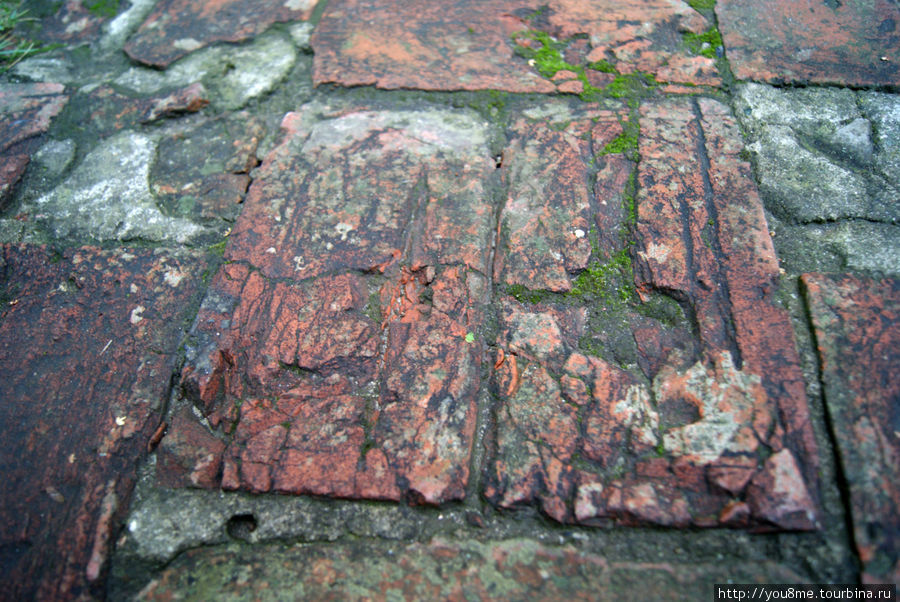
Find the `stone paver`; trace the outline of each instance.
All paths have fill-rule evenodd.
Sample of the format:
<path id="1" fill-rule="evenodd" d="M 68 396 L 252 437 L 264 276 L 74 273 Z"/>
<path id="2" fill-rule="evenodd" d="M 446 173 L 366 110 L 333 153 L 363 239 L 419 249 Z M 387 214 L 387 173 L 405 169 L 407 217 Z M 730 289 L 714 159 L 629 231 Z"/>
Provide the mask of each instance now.
<path id="1" fill-rule="evenodd" d="M 867 583 L 899 583 L 900 579 L 900 490 L 900 386 L 896 377 L 900 363 L 900 314 L 900 283 L 896 279 L 874 280 L 845 275 L 805 274 L 803 278 L 821 359 L 826 401 L 837 438 L 852 505 L 855 543 L 864 566 L 863 581 Z"/>
<path id="2" fill-rule="evenodd" d="M 576 113 L 563 106 L 548 105 L 544 111 L 539 108 L 526 113 L 512 125 L 512 137 L 501 161 L 508 167 L 508 197 L 500 215 L 501 246 L 509 250 L 498 254 L 494 267 L 495 279 L 504 284 L 564 292 L 572 289 L 572 276 L 586 269 L 592 252 L 589 233 L 594 226 L 594 215 L 608 217 L 602 231 L 618 233 L 617 215 L 601 212 L 599 207 L 620 208 L 622 192 L 632 167 L 627 161 L 610 160 L 599 186 L 608 186 L 602 199 L 592 194 L 592 163 L 596 154 L 622 133 L 621 122 L 626 116 L 624 111 L 609 111 L 589 106 Z"/>
<path id="3" fill-rule="evenodd" d="M 201 263 L 189 254 L 172 255 L 146 250 L 112 252 L 86 247 L 56 255 L 41 247 L 6 245 L 2 248 L 0 336 L 0 418 L 4 428 L 0 464 L 6 483 L 0 495 L 0 543 L 4 551 L 4 580 L 0 592 L 5 599 L 68 599 L 100 593 L 118 522 L 126 511 L 138 461 L 148 450 L 148 442 L 159 424 L 182 331 L 180 322 L 196 291 Z"/>
<path id="4" fill-rule="evenodd" d="M 900 50 L 900 7 L 891 0 L 863 0 L 796 2 L 773 0 L 752 3 L 745 0 L 718 0 L 715 9 L 732 68 L 737 78 L 776 83 L 811 83 L 862 86 L 872 85 L 895 86 L 900 82 L 900 62 L 897 55 Z"/>
<path id="5" fill-rule="evenodd" d="M 223 0 L 206 3 L 199 3 L 186 0 L 163 0 L 158 2 L 147 19 L 127 42 L 124 49 L 131 58 L 145 64 L 157 67 L 165 67 L 194 51 L 217 42 L 241 42 L 262 33 L 274 23 L 308 19 L 315 7 L 316 0 L 289 0 L 285 2 L 264 1 L 256 2 L 251 5 L 237 0 Z"/>
<path id="6" fill-rule="evenodd" d="M 516 92 L 559 92 L 580 93 L 591 79 L 601 87 L 608 83 L 592 66 L 605 60 L 621 72 L 648 71 L 661 81 L 707 85 L 721 84 L 713 58 L 694 55 L 683 41 L 684 32 L 700 35 L 712 27 L 705 17 L 681 1 L 642 0 L 625 5 L 609 0 L 574 1 L 552 0 L 540 8 L 519 0 L 424 2 L 411 15 L 403 5 L 383 0 L 343 0 L 329 3 L 312 40 L 315 56 L 313 77 L 316 84 L 371 85 L 388 89 L 464 90 L 495 89 Z M 538 38 L 520 35 L 528 31 L 548 34 L 569 42 L 573 51 L 566 54 L 567 61 L 589 69 L 584 82 L 575 83 L 573 71 L 567 79 L 563 70 L 554 69 L 555 75 L 564 76 L 548 82 L 534 65 L 515 55 L 516 45 L 542 45 Z M 573 40 L 587 35 L 590 46 Z"/>

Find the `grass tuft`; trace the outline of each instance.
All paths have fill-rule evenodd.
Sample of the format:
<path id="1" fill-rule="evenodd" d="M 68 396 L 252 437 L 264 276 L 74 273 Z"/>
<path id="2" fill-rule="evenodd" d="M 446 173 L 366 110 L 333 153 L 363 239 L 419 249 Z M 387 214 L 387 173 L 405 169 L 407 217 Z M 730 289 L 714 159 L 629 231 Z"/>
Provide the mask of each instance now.
<path id="1" fill-rule="evenodd" d="M 31 20 L 27 15 L 27 10 L 21 8 L 22 1 L 0 0 L 0 73 L 6 72 L 16 64 L 23 59 L 49 49 L 40 46 L 31 40 L 22 39 L 14 33 L 15 28 L 25 22 Z"/>

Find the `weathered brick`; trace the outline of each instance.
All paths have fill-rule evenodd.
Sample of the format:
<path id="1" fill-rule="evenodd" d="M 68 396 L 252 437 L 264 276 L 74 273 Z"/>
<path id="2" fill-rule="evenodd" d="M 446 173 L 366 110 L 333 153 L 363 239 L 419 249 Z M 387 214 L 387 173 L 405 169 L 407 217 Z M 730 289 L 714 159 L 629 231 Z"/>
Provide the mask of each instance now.
<path id="1" fill-rule="evenodd" d="M 513 41 L 513 34 L 531 29 L 541 30 L 561 39 L 569 39 L 566 54 L 579 68 L 592 61 L 611 60 L 622 74 L 645 70 L 667 81 L 719 86 L 720 82 L 713 59 L 691 55 L 681 40 L 682 32 L 704 33 L 710 26 L 704 17 L 682 1 L 643 0 L 624 6 L 611 0 L 549 0 L 544 11 L 535 15 L 535 6 L 518 0 L 423 2 L 412 15 L 402 5 L 381 0 L 343 0 L 329 3 L 312 39 L 315 56 L 313 79 L 316 84 L 371 85 L 386 89 L 409 88 L 436 90 L 464 90 L 495 89 L 513 92 L 554 92 L 581 93 L 584 83 L 573 78 L 557 87 L 537 72 L 537 67 L 514 55 L 515 45 L 540 46 L 524 36 Z M 583 39 L 570 37 L 588 35 L 592 49 L 588 49 Z"/>
<path id="2" fill-rule="evenodd" d="M 855 544 L 863 564 L 863 581 L 867 583 L 895 583 L 900 581 L 900 458 L 900 384 L 896 376 L 900 367 L 900 283 L 895 279 L 876 280 L 847 275 L 806 274 L 802 277 L 820 355 L 825 398 L 837 439 L 844 476 L 849 487 Z"/>
<path id="3" fill-rule="evenodd" d="M 810 427 L 802 377 L 787 314 L 774 300 L 778 269 L 761 206 L 747 163 L 740 160 L 741 137 L 726 107 L 713 100 L 671 99 L 648 103 L 641 110 L 636 237 L 636 283 L 645 303 L 663 291 L 677 298 L 697 324 L 698 342 L 691 341 L 686 328 L 664 326 L 627 305 L 616 309 L 636 314 L 625 321 L 637 341 L 637 363 L 644 375 L 581 352 L 578 346 L 607 308 L 581 308 L 581 320 L 562 319 L 579 308 L 557 309 L 541 303 L 526 309 L 508 303 L 503 306 L 497 344 L 504 356 L 495 369 L 494 391 L 499 401 L 493 463 L 488 476 L 486 496 L 501 507 L 537 502 L 545 513 L 563 522 L 752 527 L 766 529 L 806 530 L 817 528 L 816 450 Z M 604 246 L 622 243 L 601 238 L 601 254 Z"/>
<path id="4" fill-rule="evenodd" d="M 600 205 L 615 204 L 623 191 L 632 165 L 611 156 L 597 178 L 597 197 L 592 192 L 592 163 L 597 152 L 622 132 L 623 113 L 603 110 L 590 105 L 585 109 L 571 109 L 564 105 L 548 105 L 542 110 L 528 111 L 512 125 L 513 136 L 503 158 L 509 184 L 507 199 L 500 216 L 501 237 L 495 262 L 495 280 L 504 284 L 563 292 L 571 289 L 573 276 L 587 267 L 592 252 L 589 234 L 595 214 L 603 217 L 603 228 L 611 228 L 623 216 L 600 210 Z M 605 229 L 604 235 L 618 237 L 618 227 L 611 233 Z"/>
<path id="5" fill-rule="evenodd" d="M 263 32 L 275 23 L 309 19 L 317 0 L 292 0 L 288 2 L 256 2 L 251 5 L 237 0 L 218 0 L 211 2 L 192 2 L 188 0 L 164 0 L 157 3 L 153 11 L 124 47 L 126 53 L 134 60 L 157 67 L 166 67 L 178 59 L 197 49 L 219 42 L 238 42 L 249 39 Z"/>
<path id="6" fill-rule="evenodd" d="M 3 163 L 0 167 L 0 208 L 11 193 L 12 189 L 22 176 L 39 141 L 38 137 L 49 129 L 51 120 L 64 108 L 69 98 L 64 92 L 64 86 L 56 83 L 37 83 L 33 84 L 0 84 L 0 159 Z"/>
<path id="7" fill-rule="evenodd" d="M 900 43 L 897 27 L 900 22 L 900 10 L 892 0 L 800 3 L 782 0 L 768 0 L 750 3 L 740 0 L 720 0 L 716 5 L 716 11 L 731 66 L 738 78 L 777 83 L 823 83 L 855 86 L 896 85 L 900 78 L 900 64 L 897 60 Z"/>
<path id="8" fill-rule="evenodd" d="M 55 255 L 41 247 L 3 246 L 0 279 L 3 307 L 0 314 L 0 422 L 6 426 L 0 449 L 0 467 L 8 483 L 0 495 L 0 541 L 4 550 L 4 599 L 68 599 L 103 592 L 101 576 L 118 522 L 127 506 L 139 458 L 146 453 L 148 442 L 160 421 L 160 412 L 168 394 L 184 312 L 191 304 L 202 264 L 189 254 L 172 256 L 147 250 L 107 251 L 87 247 Z"/>
<path id="9" fill-rule="evenodd" d="M 263 163 L 225 254 L 229 262 L 215 276 L 193 329 L 197 342 L 190 350 L 182 386 L 213 423 L 238 423 L 225 455 L 222 484 L 226 488 L 435 503 L 465 497 L 481 369 L 481 344 L 476 342 L 490 290 L 486 277 L 494 217 L 483 183 L 494 168 L 487 148 L 484 127 L 467 114 L 436 111 L 395 112 L 353 111 L 306 127 L 300 114 L 285 118 L 287 137 Z M 325 172 L 312 168 L 316 159 L 330 166 Z"/>

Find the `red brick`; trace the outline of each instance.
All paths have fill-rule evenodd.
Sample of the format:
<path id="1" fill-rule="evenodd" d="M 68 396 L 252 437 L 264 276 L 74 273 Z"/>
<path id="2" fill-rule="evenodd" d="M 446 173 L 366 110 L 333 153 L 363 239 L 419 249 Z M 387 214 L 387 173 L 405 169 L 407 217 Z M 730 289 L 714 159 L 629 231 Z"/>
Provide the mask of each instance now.
<path id="1" fill-rule="evenodd" d="M 226 251 L 227 263 L 214 278 L 193 330 L 197 340 L 184 371 L 183 388 L 214 424 L 238 422 L 226 454 L 222 484 L 225 488 L 437 503 L 465 497 L 481 373 L 481 344 L 477 342 L 490 289 L 485 277 L 494 215 L 482 184 L 493 171 L 482 126 L 466 114 L 437 111 L 399 112 L 351 111 L 307 128 L 300 114 L 285 119 L 286 137 L 263 164 Z M 309 167 L 316 160 L 330 167 L 325 171 Z"/>
<path id="2" fill-rule="evenodd" d="M 592 252 L 589 234 L 593 216 L 599 212 L 598 203 L 613 201 L 624 189 L 632 165 L 612 158 L 606 162 L 601 182 L 603 198 L 598 200 L 592 193 L 591 163 L 593 159 L 592 137 L 612 141 L 622 130 L 619 120 L 623 114 L 599 109 L 590 105 L 585 109 L 569 110 L 563 106 L 548 117 L 521 117 L 512 127 L 513 137 L 504 155 L 503 164 L 508 170 L 508 196 L 501 213 L 501 237 L 495 262 L 495 280 L 501 283 L 562 292 L 571 290 L 573 276 L 587 267 Z M 552 127 L 556 121 L 570 121 L 562 130 Z"/>
<path id="3" fill-rule="evenodd" d="M 613 59 L 621 73 L 646 71 L 668 81 L 708 85 L 720 85 L 713 58 L 687 56 L 680 37 L 683 30 L 701 34 L 711 27 L 704 17 L 684 3 L 644 0 L 626 5 L 610 0 L 549 0 L 545 14 L 531 22 L 535 7 L 515 0 L 423 2 L 412 15 L 402 5 L 381 0 L 342 0 L 329 3 L 312 39 L 315 56 L 313 79 L 316 84 L 335 83 L 347 86 L 370 85 L 388 89 L 466 90 L 495 89 L 516 92 L 553 92 L 555 87 L 514 51 L 514 44 L 535 48 L 536 44 L 525 36 L 512 41 L 512 35 L 535 27 L 561 39 L 586 34 L 594 47 L 590 52 L 582 38 L 570 40 L 565 56 L 581 65 L 586 61 Z M 563 92 L 579 93 L 574 84 Z"/>
<path id="4" fill-rule="evenodd" d="M 900 37 L 897 29 L 900 24 L 900 10 L 892 0 L 877 0 L 873 2 L 830 2 L 800 3 L 782 0 L 766 0 L 751 3 L 740 0 L 720 0 L 715 7 L 731 67 L 738 78 L 777 83 L 833 83 L 847 86 L 896 85 L 900 79 Z"/>
<path id="5" fill-rule="evenodd" d="M 493 387 L 498 403 L 495 451 L 485 490 L 489 500 L 503 507 L 534 503 L 555 520 L 600 525 L 610 523 L 709 527 L 723 524 L 763 529 L 805 530 L 817 528 L 816 451 L 810 428 L 802 377 L 788 315 L 774 300 L 778 270 L 758 195 L 747 164 L 738 158 L 743 145 L 735 123 L 724 106 L 712 100 L 667 99 L 642 106 L 636 235 L 636 284 L 645 300 L 663 291 L 677 298 L 699 328 L 694 342 L 686 329 L 632 314 L 626 321 L 637 340 L 638 364 L 652 383 L 610 362 L 577 351 L 583 333 L 594 331 L 608 306 L 558 309 L 540 303 L 523 309 L 509 302 L 503 305 L 497 344 L 506 354 L 495 370 Z M 622 242 L 600 238 L 602 254 L 609 246 Z M 600 217 L 621 224 L 622 218 L 612 213 Z"/>
<path id="6" fill-rule="evenodd" d="M 819 350 L 825 398 L 837 439 L 841 461 L 849 488 L 855 544 L 863 564 L 863 581 L 867 583 L 900 583 L 900 474 L 900 384 L 896 376 L 900 370 L 900 282 L 895 279 L 876 280 L 848 275 L 805 274 L 802 279 Z"/>
<path id="7" fill-rule="evenodd" d="M 219 42 L 238 42 L 249 39 L 263 32 L 275 23 L 305 20 L 309 18 L 315 6 L 315 0 L 298 0 L 290 2 L 258 2 L 250 4 L 236 0 L 213 0 L 206 2 L 193 2 L 189 0 L 163 0 L 155 4 L 154 10 L 127 43 L 124 49 L 133 60 L 157 67 L 164 67 L 195 50 Z"/>
<path id="8" fill-rule="evenodd" d="M 102 596 L 102 576 L 111 539 L 127 506 L 136 475 L 137 461 L 146 453 L 148 442 L 161 421 L 160 410 L 167 399 L 185 309 L 190 307 L 202 264 L 190 255 L 172 256 L 147 250 L 109 252 L 87 247 L 54 255 L 39 246 L 2 246 L 0 337 L 0 420 L 7 427 L 0 445 L 0 468 L 8 484 L 0 494 L 0 542 L 5 550 L 21 550 L 15 557 L 4 559 L 4 594 L 17 599 L 73 599 L 79 596 Z"/>

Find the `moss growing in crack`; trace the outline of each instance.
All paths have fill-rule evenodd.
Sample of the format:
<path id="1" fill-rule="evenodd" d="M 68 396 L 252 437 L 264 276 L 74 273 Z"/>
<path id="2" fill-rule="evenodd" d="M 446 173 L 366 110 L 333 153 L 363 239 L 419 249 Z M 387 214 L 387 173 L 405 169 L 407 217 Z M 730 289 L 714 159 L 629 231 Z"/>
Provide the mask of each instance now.
<path id="1" fill-rule="evenodd" d="M 630 74 L 623 74 L 619 75 L 608 85 L 603 90 L 607 95 L 616 98 L 627 98 L 640 97 L 645 95 L 651 90 L 659 86 L 658 82 L 652 74 L 637 72 Z"/>
<path id="2" fill-rule="evenodd" d="M 587 67 L 596 71 L 613 74 L 618 74 L 618 72 L 613 64 L 608 61 L 604 59 L 604 60 L 594 62 L 587 65 Z"/>
<path id="3" fill-rule="evenodd" d="M 577 276 L 573 283 L 572 290 L 566 294 L 570 297 L 591 296 L 595 298 L 608 301 L 616 298 L 625 303 L 631 302 L 635 296 L 635 291 L 631 283 L 632 267 L 631 258 L 627 249 L 623 248 L 605 263 L 595 262 Z"/>
<path id="4" fill-rule="evenodd" d="M 623 130 L 621 134 L 611 141 L 603 148 L 599 154 L 604 155 L 616 153 L 623 153 L 633 160 L 637 160 L 635 156 L 638 149 L 639 123 L 635 117 L 622 124 Z"/>
<path id="5" fill-rule="evenodd" d="M 210 245 L 209 249 L 210 253 L 211 253 L 218 257 L 223 257 L 224 255 L 227 244 L 227 240 L 223 240 L 214 244 Z"/>
<path id="6" fill-rule="evenodd" d="M 506 286 L 506 293 L 514 298 L 521 303 L 536 304 L 545 300 L 551 293 L 541 290 L 533 290 L 519 284 L 515 284 Z"/>
<path id="7" fill-rule="evenodd" d="M 720 33 L 717 29 L 713 28 L 702 34 L 697 34 L 689 32 L 684 33 L 684 41 L 689 50 L 694 54 L 713 59 L 717 58 L 717 49 L 724 46 Z"/>

